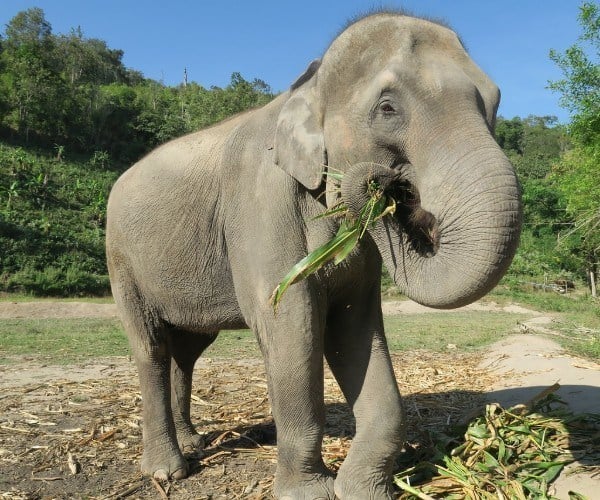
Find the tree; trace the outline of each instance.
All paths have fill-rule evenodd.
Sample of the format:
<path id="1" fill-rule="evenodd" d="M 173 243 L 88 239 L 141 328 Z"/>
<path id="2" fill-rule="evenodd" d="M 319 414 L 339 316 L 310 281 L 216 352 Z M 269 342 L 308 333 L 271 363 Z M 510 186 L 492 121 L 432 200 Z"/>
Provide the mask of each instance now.
<path id="1" fill-rule="evenodd" d="M 6 89 L 3 84 L 3 80 L 2 76 L 0 76 L 0 117 L 4 116 L 7 112 L 9 108 L 9 105 L 6 94 Z M 0 34 L 0 75 L 2 75 L 6 72 L 6 65 L 4 59 L 2 55 L 4 51 L 4 41 L 2 36 Z M 0 118 L 0 126 L 2 125 L 2 121 Z"/>
<path id="2" fill-rule="evenodd" d="M 147 146 L 135 132 L 134 126 L 135 120 L 139 113 L 136 91 L 133 87 L 124 84 L 114 83 L 113 84 L 101 86 L 98 94 L 92 114 L 96 136 L 93 143 L 95 149 L 108 151 L 112 157 L 120 157 L 127 161 L 134 161 L 147 150 Z"/>
<path id="3" fill-rule="evenodd" d="M 518 154 L 522 154 L 522 144 L 524 132 L 524 126 L 521 118 L 515 117 L 509 121 L 499 116 L 495 131 L 496 139 L 501 148 L 506 152 L 513 152 Z"/>
<path id="4" fill-rule="evenodd" d="M 576 43 L 561 54 L 553 50 L 549 55 L 562 71 L 565 78 L 550 83 L 550 87 L 561 94 L 561 104 L 572 113 L 572 120 L 568 131 L 575 145 L 572 151 L 564 155 L 555 173 L 557 183 L 567 202 L 567 210 L 574 218 L 574 228 L 572 232 L 581 238 L 580 253 L 587 264 L 592 291 L 595 295 L 595 280 L 600 252 L 600 162 L 600 9 L 597 4 L 585 1 L 580 8 L 578 19 L 583 31 Z"/>
<path id="5" fill-rule="evenodd" d="M 45 19 L 43 11 L 38 8 L 31 8 L 16 15 L 6 27 L 6 37 L 1 55 L 4 68 L 0 81 L 0 86 L 10 105 L 10 111 L 3 116 L 3 124 L 17 131 L 28 142 L 31 132 L 47 137 L 51 141 L 61 134 L 64 124 L 62 115 L 64 99 L 66 94 L 57 70 L 58 66 L 54 51 L 54 39 L 50 25 Z"/>
<path id="6" fill-rule="evenodd" d="M 104 40 L 84 38 L 81 28 L 71 30 L 71 34 L 56 36 L 56 50 L 59 55 L 63 77 L 70 85 L 83 84 L 82 83 L 107 85 L 113 83 L 130 83 L 127 68 L 123 65 L 122 60 L 124 54 L 122 50 L 110 49 Z"/>
<path id="7" fill-rule="evenodd" d="M 40 45 L 45 45 L 51 43 L 52 28 L 50 24 L 45 18 L 43 10 L 39 8 L 31 8 L 27 10 L 20 12 L 12 18 L 6 28 L 6 46 L 12 48 L 18 48 L 23 46 Z"/>
<path id="8" fill-rule="evenodd" d="M 498 116 L 496 128 L 496 139 L 515 167 L 521 185 L 523 206 L 523 228 L 520 246 L 510 271 L 508 279 L 528 276 L 533 280 L 543 279 L 548 275 L 565 277 L 577 274 L 578 268 L 575 261 L 570 254 L 570 247 L 562 246 L 561 251 L 557 251 L 557 241 L 565 227 L 571 220 L 565 212 L 565 202 L 561 192 L 550 175 L 553 165 L 559 162 L 560 156 L 569 147 L 564 126 L 557 124 L 554 116 L 529 116 L 525 118 L 515 117 L 509 120 Z"/>
<path id="9" fill-rule="evenodd" d="M 7 25 L 4 36 L 0 36 L 0 135 L 46 148 L 56 144 L 67 147 L 68 151 L 95 153 L 104 151 L 125 164 L 133 161 L 156 145 L 223 119 L 231 115 L 267 103 L 273 96 L 270 88 L 263 80 L 246 81 L 240 73 L 234 73 L 227 87 L 206 89 L 192 81 L 186 86 L 169 87 L 145 77 L 139 72 L 125 67 L 122 61 L 124 51 L 110 48 L 104 40 L 84 37 L 82 28 L 72 29 L 68 35 L 55 35 L 41 8 L 32 8 L 16 14 Z"/>
<path id="10" fill-rule="evenodd" d="M 88 39 L 84 37 L 81 28 L 71 30 L 70 35 L 60 35 L 55 38 L 55 52 L 62 84 L 67 90 L 64 106 L 64 138 L 66 142 L 83 150 L 98 146 L 100 132 L 97 128 L 99 122 L 97 114 L 98 109 L 104 106 L 102 87 L 114 84 L 129 84 L 130 75 L 122 62 L 123 51 L 110 49 L 104 41 L 96 39 Z"/>
<path id="11" fill-rule="evenodd" d="M 600 54 L 600 7 L 593 2 L 585 2 L 580 8 L 580 12 L 578 18 L 583 30 L 577 43 L 566 50 L 564 54 L 560 54 L 553 49 L 550 53 L 550 57 L 562 70 L 564 78 L 550 83 L 549 87 L 561 94 L 561 105 L 573 113 L 572 121 L 570 129 L 571 134 L 584 144 L 597 143 L 600 135 L 600 68 L 598 61 Z"/>
<path id="12" fill-rule="evenodd" d="M 189 126 L 189 114 L 184 103 L 185 94 L 196 92 L 200 87 L 193 82 L 185 89 L 178 89 L 170 88 L 149 79 L 145 84 L 136 86 L 137 100 L 140 111 L 135 121 L 135 129 L 142 136 L 145 143 L 149 146 L 154 146 L 181 135 L 191 130 Z"/>

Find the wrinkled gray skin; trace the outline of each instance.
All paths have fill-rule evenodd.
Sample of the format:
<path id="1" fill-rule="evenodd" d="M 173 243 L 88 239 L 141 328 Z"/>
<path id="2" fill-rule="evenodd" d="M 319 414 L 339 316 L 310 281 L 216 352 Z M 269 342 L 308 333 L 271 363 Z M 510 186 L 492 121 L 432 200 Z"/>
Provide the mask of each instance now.
<path id="1" fill-rule="evenodd" d="M 391 498 L 390 470 L 402 444 L 406 422 L 384 335 L 380 296 L 381 259 L 404 293 L 421 303 L 438 308 L 459 307 L 480 297 L 495 285 L 511 261 L 519 235 L 520 203 L 514 171 L 492 137 L 500 91 L 467 55 L 456 35 L 444 26 L 396 14 L 376 14 L 352 24 L 289 90 L 266 106 L 162 146 L 128 170 L 113 187 L 108 206 L 107 249 L 112 288 L 138 365 L 143 399 L 144 437 L 143 472 L 159 478 L 184 478 L 189 470 L 181 451 L 199 446 L 201 440 L 190 422 L 190 395 L 193 364 L 221 329 L 250 327 L 255 331 L 265 360 L 272 411 L 277 425 L 278 461 L 274 490 L 277 497 L 295 499 L 334 498 L 348 499 Z M 339 219 L 313 219 L 343 196 L 354 212 L 362 204 L 369 179 L 375 179 L 399 200 L 397 215 L 379 221 L 342 265 L 327 267 L 287 291 L 276 315 L 268 299 L 279 281 L 297 261 L 335 235 Z M 325 356 L 356 418 L 356 437 L 336 479 L 327 470 L 320 455 L 324 421 L 323 362 Z M 321 174 L 326 170 L 346 172 L 341 189 Z"/>

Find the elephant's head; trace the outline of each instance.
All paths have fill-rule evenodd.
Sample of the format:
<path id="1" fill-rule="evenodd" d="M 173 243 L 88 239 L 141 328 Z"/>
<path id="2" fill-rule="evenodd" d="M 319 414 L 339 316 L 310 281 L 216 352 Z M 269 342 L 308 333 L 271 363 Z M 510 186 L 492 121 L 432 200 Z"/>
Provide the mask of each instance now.
<path id="1" fill-rule="evenodd" d="M 438 24 L 397 14 L 382 13 L 367 17 L 351 25 L 333 42 L 320 63 L 314 63 L 290 91 L 290 95 L 279 116 L 276 138 L 276 162 L 309 190 L 317 189 L 323 181 L 323 171 L 327 168 L 343 172 L 342 195 L 352 210 L 360 207 L 366 198 L 368 179 L 376 179 L 398 203 L 396 214 L 382 218 L 370 232 L 393 279 L 410 298 L 433 307 L 458 307 L 479 298 L 495 286 L 511 262 L 519 239 L 521 212 L 518 183 L 513 168 L 492 137 L 500 91 L 469 57 L 455 33 Z M 328 190 L 328 205 L 333 202 L 333 190 Z"/>

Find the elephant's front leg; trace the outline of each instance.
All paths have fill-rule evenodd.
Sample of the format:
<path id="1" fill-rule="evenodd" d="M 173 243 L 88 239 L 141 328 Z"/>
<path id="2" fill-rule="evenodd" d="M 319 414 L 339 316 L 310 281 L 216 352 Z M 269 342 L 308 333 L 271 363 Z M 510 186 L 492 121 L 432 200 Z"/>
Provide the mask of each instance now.
<path id="1" fill-rule="evenodd" d="M 325 341 L 325 352 L 326 358 L 354 414 L 356 421 L 356 433 L 347 457 L 339 470 L 335 485 L 335 494 L 342 500 L 392 499 L 391 474 L 394 460 L 401 449 L 404 439 L 404 419 L 401 400 L 384 335 L 379 294 L 373 293 L 365 302 L 363 298 L 330 313 Z"/>
<path id="2" fill-rule="evenodd" d="M 285 307 L 289 304 L 304 304 L 303 300 L 294 300 L 293 292 L 285 297 L 286 303 L 281 305 L 278 314 L 267 321 L 268 326 L 259 330 L 259 339 L 265 359 L 272 410 L 277 429 L 278 462 L 274 488 L 276 498 L 290 500 L 333 499 L 333 476 L 324 465 L 321 453 L 324 419 L 323 376 L 323 333 L 324 321 L 318 320 L 316 311 L 303 307 Z"/>

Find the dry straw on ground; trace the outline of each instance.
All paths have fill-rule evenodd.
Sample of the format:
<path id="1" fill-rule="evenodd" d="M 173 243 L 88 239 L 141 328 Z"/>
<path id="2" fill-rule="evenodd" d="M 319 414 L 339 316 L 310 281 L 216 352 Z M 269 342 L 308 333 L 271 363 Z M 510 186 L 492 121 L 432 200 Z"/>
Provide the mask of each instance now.
<path id="1" fill-rule="evenodd" d="M 270 499 L 276 460 L 275 427 L 271 417 L 262 360 L 202 360 L 196 370 L 192 406 L 193 423 L 205 434 L 205 451 L 187 455 L 192 474 L 186 480 L 162 484 L 138 473 L 141 454 L 141 401 L 135 368 L 127 359 L 112 359 L 105 365 L 94 365 L 95 378 L 82 380 L 72 376 L 81 372 L 74 367 L 65 367 L 62 376 L 18 383 L 16 374 L 24 364 L 37 365 L 41 359 L 22 359 L 18 363 L 0 367 L 0 375 L 5 381 L 0 399 L 0 499 L 72 498 L 115 499 L 127 498 L 220 499 Z M 452 436 L 446 451 L 460 444 L 456 428 L 472 420 L 471 442 L 455 452 L 455 458 L 465 459 L 459 464 L 436 462 L 438 469 L 466 465 L 472 480 L 467 487 L 454 479 L 437 475 L 421 486 L 421 498 L 445 498 L 453 492 L 465 499 L 465 491 L 474 492 L 469 498 L 500 498 L 486 481 L 491 480 L 489 449 L 481 444 L 502 433 L 505 440 L 512 439 L 520 414 L 503 413 L 496 407 L 488 408 L 488 420 L 482 420 L 483 395 L 496 380 L 479 367 L 480 357 L 477 353 L 466 354 L 450 350 L 440 354 L 422 350 L 393 355 L 393 362 L 406 408 L 408 427 L 406 451 L 398 462 L 398 472 L 419 463 L 434 461 L 434 451 L 440 437 Z M 554 447 L 555 454 L 534 458 L 542 463 L 570 459 L 570 453 L 597 457 L 590 462 L 598 468 L 598 427 L 571 427 L 569 437 L 562 431 L 572 423 L 565 414 L 556 422 L 540 416 L 538 420 L 551 430 L 537 430 L 536 438 L 523 445 L 528 455 L 535 456 L 540 436 Z M 326 370 L 325 391 L 327 418 L 323 448 L 324 461 L 335 472 L 349 449 L 354 429 L 354 421 L 330 372 Z M 473 489 L 473 481 L 484 484 L 483 490 Z M 474 479 L 475 472 L 484 473 Z M 406 481 L 406 474 L 397 478 Z"/>
<path id="2" fill-rule="evenodd" d="M 205 433 L 207 446 L 204 452 L 188 456 L 193 474 L 185 480 L 164 485 L 140 476 L 138 470 L 141 453 L 141 402 L 135 370 L 131 363 L 124 359 L 115 366 L 106 365 L 97 379 L 78 381 L 65 379 L 10 387 L 0 395 L 0 490 L 2 499 L 67 498 L 196 498 L 201 499 L 270 498 L 276 458 L 275 430 L 270 411 L 262 362 L 256 359 L 242 362 L 203 360 L 196 371 L 192 407 L 193 422 Z M 409 452 L 415 461 L 430 448 L 430 433 L 459 422 L 469 410 L 480 405 L 480 395 L 490 384 L 489 377 L 477 367 L 478 355 L 454 353 L 437 354 L 423 351 L 394 355 L 393 359 L 400 388 L 404 396 L 409 426 Z M 350 445 L 354 424 L 332 375 L 327 371 L 325 383 L 327 411 L 327 422 L 323 453 L 326 462 L 334 471 L 338 468 Z M 4 376 L 10 377 L 10 367 L 3 367 Z"/>

